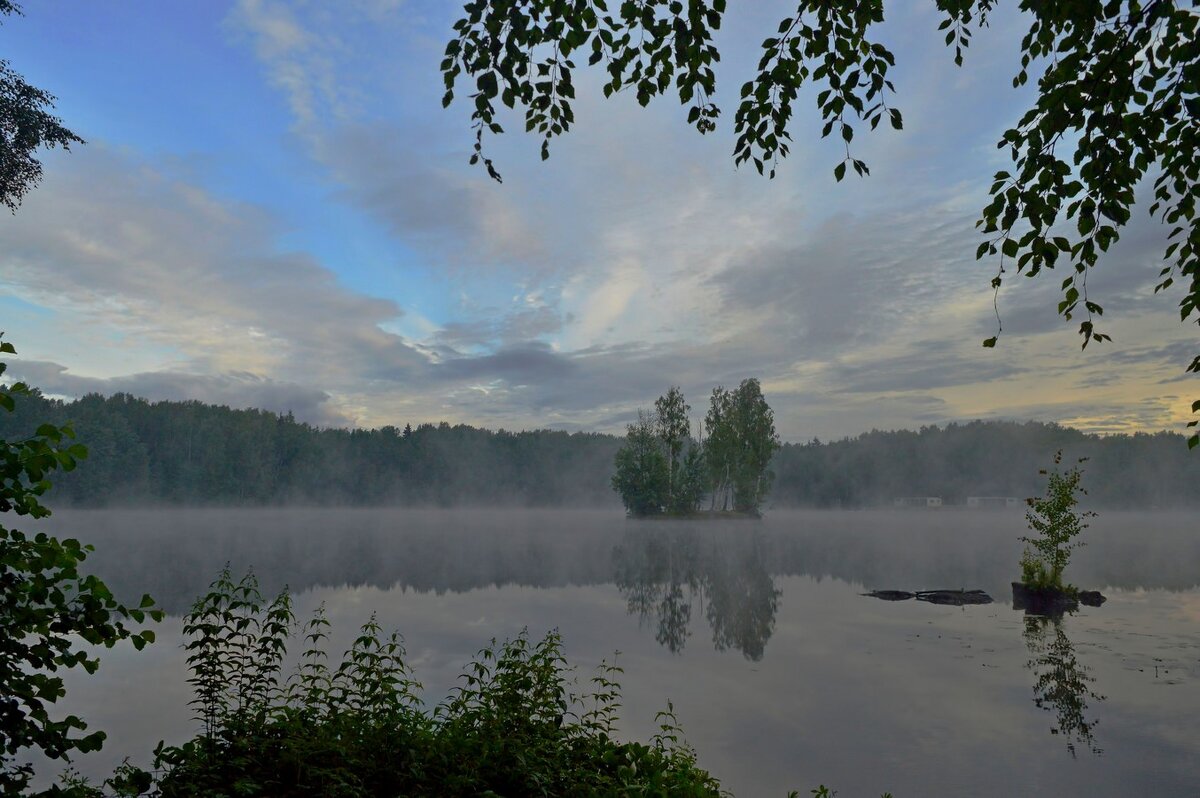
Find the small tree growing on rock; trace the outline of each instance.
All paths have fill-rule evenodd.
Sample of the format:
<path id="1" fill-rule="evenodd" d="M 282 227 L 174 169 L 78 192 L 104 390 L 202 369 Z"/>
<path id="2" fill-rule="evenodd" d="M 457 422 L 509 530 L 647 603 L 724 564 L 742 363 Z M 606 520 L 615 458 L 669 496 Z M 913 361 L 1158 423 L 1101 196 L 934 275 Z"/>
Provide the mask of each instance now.
<path id="1" fill-rule="evenodd" d="M 1028 499 L 1029 508 L 1025 517 L 1029 527 L 1036 535 L 1021 537 L 1022 541 L 1027 544 L 1021 559 L 1022 581 L 1025 585 L 1036 588 L 1057 590 L 1072 589 L 1062 583 L 1062 575 L 1068 563 L 1071 551 L 1084 544 L 1074 540 L 1088 525 L 1085 519 L 1096 515 L 1093 511 L 1078 511 L 1079 494 L 1087 495 L 1081 484 L 1083 472 L 1081 465 L 1087 458 L 1080 458 L 1077 463 L 1064 471 L 1058 470 L 1063 458 L 1061 450 L 1055 454 L 1053 471 L 1044 469 L 1039 472 L 1048 477 L 1045 497 Z"/>

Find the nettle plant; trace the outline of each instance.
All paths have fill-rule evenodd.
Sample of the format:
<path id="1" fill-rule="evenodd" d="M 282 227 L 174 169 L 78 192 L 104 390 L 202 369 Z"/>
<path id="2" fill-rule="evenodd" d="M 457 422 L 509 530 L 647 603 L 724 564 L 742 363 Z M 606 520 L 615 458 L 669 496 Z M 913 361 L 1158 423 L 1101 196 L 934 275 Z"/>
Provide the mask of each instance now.
<path id="1" fill-rule="evenodd" d="M 657 716 L 659 731 L 646 743 L 614 740 L 620 703 L 619 667 L 603 662 L 587 688 L 577 692 L 577 680 L 562 654 L 560 636 L 554 631 L 538 642 L 525 635 L 482 649 L 461 675 L 460 684 L 441 704 L 428 708 L 408 664 L 400 635 L 385 633 L 372 615 L 338 663 L 329 662 L 325 650 L 329 625 L 322 609 L 306 624 L 297 624 L 287 590 L 266 601 L 252 573 L 237 581 L 225 570 L 183 620 L 199 736 L 179 746 L 158 746 L 154 773 L 127 767 L 103 786 L 123 796 L 270 795 L 274 796 L 481 795 L 674 795 L 718 798 L 719 783 L 696 764 L 694 751 L 684 742 L 671 705 Z M 285 668 L 289 642 L 299 635 L 304 647 L 293 669 Z M 89 797 L 106 795 L 94 787 Z"/>
<path id="2" fill-rule="evenodd" d="M 1031 587 L 1047 589 L 1071 589 L 1069 585 L 1064 586 L 1062 577 L 1072 551 L 1085 543 L 1074 539 L 1089 526 L 1085 519 L 1096 516 L 1094 512 L 1078 510 L 1079 496 L 1087 493 L 1082 487 L 1083 470 L 1081 465 L 1088 458 L 1081 458 L 1067 470 L 1059 470 L 1063 457 L 1060 449 L 1054 456 L 1055 468 L 1038 472 L 1047 477 L 1047 487 L 1044 497 L 1030 499 L 1026 518 L 1029 528 L 1036 534 L 1024 536 L 1020 539 L 1027 544 L 1021 559 L 1022 582 Z"/>

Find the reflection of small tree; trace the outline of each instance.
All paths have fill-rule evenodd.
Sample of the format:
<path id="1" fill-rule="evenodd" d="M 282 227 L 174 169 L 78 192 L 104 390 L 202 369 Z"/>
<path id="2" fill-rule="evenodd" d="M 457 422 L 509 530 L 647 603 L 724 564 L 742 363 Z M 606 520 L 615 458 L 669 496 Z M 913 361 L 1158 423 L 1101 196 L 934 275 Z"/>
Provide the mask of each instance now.
<path id="1" fill-rule="evenodd" d="M 1084 743 L 1095 755 L 1103 752 L 1096 744 L 1092 733 L 1098 721 L 1089 721 L 1086 716 L 1089 700 L 1104 701 L 1106 696 L 1095 693 L 1091 687 L 1095 680 L 1086 667 L 1079 663 L 1072 643 L 1065 632 L 1061 618 L 1026 616 L 1024 635 L 1027 647 L 1033 657 L 1026 665 L 1037 677 L 1033 690 L 1036 707 L 1056 713 L 1057 727 L 1050 732 L 1066 736 L 1068 749 L 1074 757 L 1076 743 Z M 1053 637 L 1048 635 L 1053 626 Z"/>
<path id="2" fill-rule="evenodd" d="M 616 547 L 614 554 L 614 581 L 627 602 L 627 612 L 645 622 L 653 619 L 657 626 L 655 636 L 657 641 L 673 653 L 682 651 L 690 634 L 691 613 L 693 598 L 699 589 L 696 543 L 694 537 L 665 534 L 638 534 L 628 538 L 626 542 Z"/>
<path id="3" fill-rule="evenodd" d="M 701 600 L 716 650 L 737 649 L 749 660 L 760 660 L 772 633 L 780 593 L 766 569 L 759 536 L 718 538 L 698 547 L 695 535 L 661 532 L 630 533 L 614 552 L 615 582 L 627 602 L 628 612 L 656 625 L 656 640 L 674 653 L 681 652 L 689 636 L 693 602 Z"/>
<path id="4" fill-rule="evenodd" d="M 705 579 L 707 601 L 706 616 L 711 626 L 714 646 L 719 652 L 733 647 L 751 661 L 760 661 L 773 630 L 780 592 L 764 566 L 756 540 L 752 550 L 740 552 L 741 557 L 725 556 L 713 557 Z"/>
<path id="5" fill-rule="evenodd" d="M 661 598 L 657 607 L 658 626 L 655 637 L 659 644 L 665 646 L 673 653 L 679 653 L 690 635 L 691 608 L 691 595 L 685 596 L 682 583 L 672 579 L 661 592 Z"/>
<path id="6" fill-rule="evenodd" d="M 1026 515 L 1027 523 L 1036 535 L 1021 538 L 1027 545 L 1021 559 L 1022 581 L 1031 587 L 1063 589 L 1062 575 L 1068 562 L 1071 551 L 1084 543 L 1072 541 L 1089 525 L 1083 520 L 1096 514 L 1090 511 L 1077 511 L 1078 494 L 1087 492 L 1081 488 L 1082 470 L 1078 464 L 1064 471 L 1044 469 L 1040 472 L 1048 477 L 1045 497 L 1029 499 L 1030 508 Z M 1062 463 L 1062 454 L 1060 450 L 1054 457 L 1055 467 Z"/>

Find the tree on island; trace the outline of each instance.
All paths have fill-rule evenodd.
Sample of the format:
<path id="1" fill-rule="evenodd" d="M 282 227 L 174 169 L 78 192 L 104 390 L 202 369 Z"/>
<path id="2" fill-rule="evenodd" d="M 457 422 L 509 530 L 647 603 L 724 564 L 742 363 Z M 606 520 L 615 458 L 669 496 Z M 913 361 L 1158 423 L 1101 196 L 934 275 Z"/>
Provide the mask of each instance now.
<path id="1" fill-rule="evenodd" d="M 975 258 L 996 257 L 995 291 L 1012 272 L 1033 276 L 1057 266 L 1065 271 L 1057 313 L 1078 323 L 1083 346 L 1110 338 L 1096 328 L 1103 308 L 1087 289 L 1087 276 L 1120 237 L 1139 199 L 1152 192 L 1148 212 L 1169 227 L 1157 292 L 1181 283 L 1180 320 L 1200 322 L 1200 218 L 1197 214 L 1197 179 L 1200 174 L 1200 93 L 1200 20 L 1195 1 L 1094 0 L 1073 3 L 1021 2 L 1018 11 L 1028 24 L 1014 69 L 1013 88 L 1036 82 L 1032 107 L 997 140 L 1014 165 L 995 174 L 977 225 L 983 235 Z M 475 150 L 469 159 L 500 181 L 499 171 L 485 151 L 485 137 L 502 133 L 503 105 L 521 115 L 524 129 L 540 138 L 542 159 L 548 158 L 550 140 L 569 131 L 574 121 L 576 64 L 600 65 L 603 95 L 629 91 L 641 106 L 672 92 L 686 108 L 687 122 L 703 135 L 716 129 L 719 116 L 716 67 L 722 56 L 713 38 L 725 19 L 727 0 L 647 0 L 618 3 L 548 0 L 469 0 L 454 27 L 441 64 L 447 106 L 464 83 Z M 749 163 L 771 178 L 791 149 L 796 119 L 800 90 L 812 85 L 823 136 L 844 142 L 844 156 L 833 167 L 834 178 L 869 174 L 868 165 L 853 154 L 855 135 L 865 127 L 904 127 L 889 72 L 897 60 L 882 39 L 886 0 L 798 1 L 762 42 L 756 70 L 741 87 L 733 119 L 735 164 Z M 996 0 L 933 0 L 941 30 L 958 66 L 974 34 L 986 27 Z M 1200 374 L 1200 354 L 1185 369 Z M 982 345 L 995 347 L 1000 329 Z M 1192 434 L 1187 444 L 1200 446 L 1200 434 Z"/>
<path id="2" fill-rule="evenodd" d="M 655 410 L 658 433 L 666 449 L 668 465 L 667 496 L 667 507 L 677 507 L 676 495 L 680 487 L 679 482 L 682 451 L 690 435 L 690 422 L 688 416 L 691 408 L 686 402 L 679 387 L 673 385 L 665 395 L 655 401 Z"/>
<path id="3" fill-rule="evenodd" d="M 738 512 L 757 513 L 762 500 L 769 491 L 774 475 L 768 468 L 774 453 L 781 445 L 773 424 L 773 412 L 766 402 L 757 379 L 745 379 L 733 392 L 718 386 L 714 389 L 705 423 L 708 433 L 705 449 L 711 482 L 712 509 L 731 509 Z"/>
<path id="4" fill-rule="evenodd" d="M 639 410 L 637 421 L 627 426 L 626 442 L 617 453 L 615 460 L 615 472 L 612 480 L 613 488 L 619 493 L 628 512 L 635 516 L 650 516 L 662 513 L 667 499 L 668 465 L 653 417 L 644 411 Z"/>
<path id="5" fill-rule="evenodd" d="M 767 467 L 780 442 L 774 428 L 773 416 L 756 379 L 746 379 L 733 392 L 720 387 L 713 390 L 712 402 L 706 421 L 707 439 L 692 439 L 687 404 L 680 389 L 674 386 L 656 401 L 654 414 L 639 410 L 637 422 L 628 425 L 625 443 L 616 455 L 613 485 L 631 516 L 643 517 L 659 515 L 686 516 L 696 512 L 707 494 L 710 498 L 710 509 L 757 515 L 762 501 L 769 490 L 773 475 Z"/>

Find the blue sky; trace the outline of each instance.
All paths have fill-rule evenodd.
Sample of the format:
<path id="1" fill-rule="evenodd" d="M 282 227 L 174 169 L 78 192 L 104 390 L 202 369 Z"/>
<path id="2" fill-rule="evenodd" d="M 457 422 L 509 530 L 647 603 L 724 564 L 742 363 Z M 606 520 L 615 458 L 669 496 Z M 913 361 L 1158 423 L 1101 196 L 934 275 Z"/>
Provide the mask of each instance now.
<path id="1" fill-rule="evenodd" d="M 0 324 L 22 354 L 12 371 L 59 395 L 125 390 L 157 398 L 192 398 L 295 412 L 314 423 L 374 425 L 443 420 L 492 426 L 615 430 L 672 384 L 681 384 L 699 416 L 711 386 L 759 376 L 785 438 L 795 440 L 982 417 L 1033 418 L 1107 431 L 1181 427 L 1195 383 L 1181 378 L 1195 336 L 1177 321 L 1172 298 L 1150 296 L 1164 237 L 1158 225 L 1140 216 L 1088 286 L 1104 300 L 1113 343 L 1080 353 L 1073 325 L 1054 317 L 1056 279 L 1015 280 L 1000 295 L 1006 333 L 994 352 L 978 346 L 995 329 L 988 281 L 995 265 L 975 262 L 975 220 L 990 175 L 1005 162 L 993 144 L 1029 100 L 1011 87 L 1022 20 L 1010 9 L 979 34 L 962 70 L 941 43 L 933 4 L 895 4 L 881 36 L 898 55 L 896 104 L 905 112 L 905 130 L 855 137 L 872 177 L 833 181 L 839 148 L 822 140 L 810 95 L 795 122 L 796 148 L 773 182 L 732 166 L 731 100 L 756 60 L 756 45 L 788 11 L 786 2 L 735 7 L 720 35 L 723 118 L 716 134 L 698 137 L 669 97 L 641 110 L 629 97 L 602 100 L 595 77 L 580 72 L 576 127 L 542 164 L 536 140 L 513 133 L 491 142 L 504 185 L 466 164 L 472 142 L 463 106 L 442 110 L 438 62 L 458 4 L 409 0 L 267 0 L 87 3 L 34 1 L 0 28 L 0 54 L 31 82 L 58 95 L 57 113 L 89 144 L 45 157 L 46 178 L 15 217 L 0 219 Z"/>

